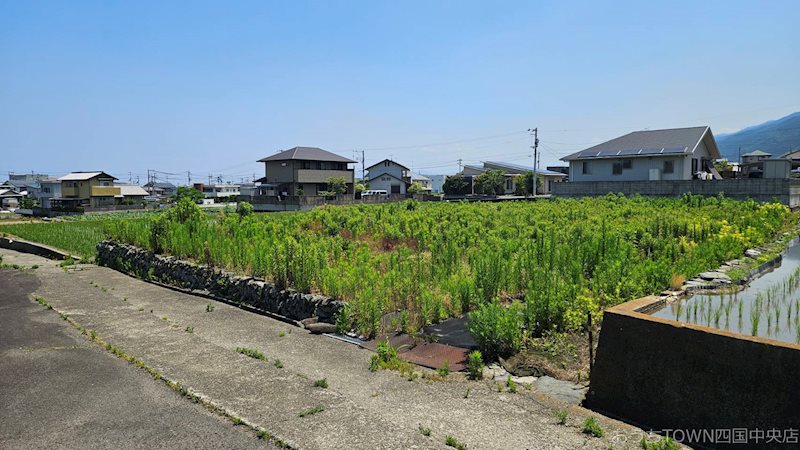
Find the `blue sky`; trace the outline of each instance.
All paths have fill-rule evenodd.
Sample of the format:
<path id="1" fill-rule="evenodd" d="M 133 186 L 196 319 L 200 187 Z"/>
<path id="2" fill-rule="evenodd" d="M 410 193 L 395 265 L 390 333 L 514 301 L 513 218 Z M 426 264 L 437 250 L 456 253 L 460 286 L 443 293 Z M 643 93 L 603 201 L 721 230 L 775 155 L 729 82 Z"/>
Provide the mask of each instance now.
<path id="1" fill-rule="evenodd" d="M 635 129 L 710 125 L 717 135 L 800 110 L 800 40 L 796 31 L 800 1 L 583 2 L 394 2 L 372 1 L 284 2 L 0 1 L 0 173 L 37 171 L 58 175 L 73 170 L 106 170 L 127 181 L 130 173 L 144 181 L 148 168 L 179 174 L 173 180 L 184 181 L 188 170 L 198 182 L 210 175 L 237 180 L 264 172 L 257 159 L 296 145 L 317 146 L 351 157 L 354 150 L 365 150 L 367 165 L 390 156 L 422 173 L 455 173 L 458 158 L 470 163 L 497 159 L 530 165 L 528 128 L 539 127 L 543 165 L 557 164 L 558 157 Z"/>

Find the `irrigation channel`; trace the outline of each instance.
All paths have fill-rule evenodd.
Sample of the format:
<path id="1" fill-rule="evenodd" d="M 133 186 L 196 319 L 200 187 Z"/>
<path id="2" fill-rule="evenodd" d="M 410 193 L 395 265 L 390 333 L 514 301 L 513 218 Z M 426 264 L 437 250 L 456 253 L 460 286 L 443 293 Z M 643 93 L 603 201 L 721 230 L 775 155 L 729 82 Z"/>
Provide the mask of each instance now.
<path id="1" fill-rule="evenodd" d="M 735 286 L 726 292 L 700 293 L 669 305 L 653 314 L 653 316 L 721 329 L 737 333 L 768 338 L 790 343 L 800 343 L 800 244 L 795 243 L 785 251 L 780 265 L 770 272 L 756 279 L 743 289 L 737 291 Z"/>

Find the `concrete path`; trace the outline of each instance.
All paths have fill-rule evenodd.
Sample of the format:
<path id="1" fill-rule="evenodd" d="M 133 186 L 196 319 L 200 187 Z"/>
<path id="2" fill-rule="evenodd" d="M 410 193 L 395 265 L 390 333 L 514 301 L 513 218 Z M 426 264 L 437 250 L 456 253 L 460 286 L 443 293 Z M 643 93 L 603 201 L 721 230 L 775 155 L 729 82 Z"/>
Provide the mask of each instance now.
<path id="1" fill-rule="evenodd" d="M 0 449 L 58 448 L 231 448 L 277 448 L 244 428 L 233 426 L 231 422 L 186 399 L 148 374 L 90 342 L 56 313 L 32 301 L 29 294 L 39 287 L 37 277 L 29 272 L 0 269 Z"/>
<path id="2" fill-rule="evenodd" d="M 498 380 L 474 382 L 453 374 L 443 382 L 420 378 L 410 382 L 392 371 L 368 372 L 370 352 L 352 345 L 322 336 L 311 335 L 290 325 L 217 302 L 165 289 L 95 265 L 64 271 L 55 262 L 2 249 L 6 264 L 38 265 L 39 269 L 26 271 L 41 283 L 35 291 L 56 309 L 172 381 L 188 387 L 190 391 L 248 423 L 262 428 L 292 447 L 307 449 L 445 448 L 445 437 L 451 436 L 471 449 L 521 449 L 636 448 L 643 431 L 520 387 L 518 393 L 498 392 Z M 582 434 L 580 423 L 591 414 L 596 417 L 607 434 L 601 439 Z M 237 347 L 254 348 L 266 354 L 267 361 L 253 359 L 236 352 Z M 553 414 L 556 409 L 569 410 L 567 426 L 559 425 Z M 300 413 L 320 406 L 323 411 L 300 418 Z M 314 387 L 314 380 L 326 378 L 329 388 Z M 430 436 L 424 436 L 419 427 L 431 429 Z"/>

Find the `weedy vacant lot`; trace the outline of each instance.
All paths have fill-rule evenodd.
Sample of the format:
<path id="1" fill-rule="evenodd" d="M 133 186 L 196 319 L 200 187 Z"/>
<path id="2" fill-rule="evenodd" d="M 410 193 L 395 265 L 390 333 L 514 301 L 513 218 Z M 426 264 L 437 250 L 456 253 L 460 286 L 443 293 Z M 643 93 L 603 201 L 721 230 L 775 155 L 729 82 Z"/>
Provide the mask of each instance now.
<path id="1" fill-rule="evenodd" d="M 0 226 L 1 231 L 91 256 L 96 242 L 108 237 L 163 253 L 266 279 L 307 292 L 321 292 L 347 301 L 349 306 L 336 324 L 342 329 L 354 329 L 363 335 L 375 335 L 387 327 L 412 332 L 427 324 L 469 312 L 471 327 L 486 357 L 512 354 L 529 340 L 550 333 L 585 329 L 588 312 L 598 315 L 604 307 L 662 290 L 739 255 L 747 248 L 771 241 L 795 225 L 798 216 L 782 205 L 685 196 L 679 199 L 628 198 L 612 195 L 601 198 L 503 203 L 420 203 L 413 201 L 392 204 L 325 207 L 302 213 L 252 214 L 251 209 L 208 215 L 187 200 L 163 214 L 131 218 L 116 217 L 60 223 Z M 391 311 L 400 311 L 389 324 L 381 318 Z"/>

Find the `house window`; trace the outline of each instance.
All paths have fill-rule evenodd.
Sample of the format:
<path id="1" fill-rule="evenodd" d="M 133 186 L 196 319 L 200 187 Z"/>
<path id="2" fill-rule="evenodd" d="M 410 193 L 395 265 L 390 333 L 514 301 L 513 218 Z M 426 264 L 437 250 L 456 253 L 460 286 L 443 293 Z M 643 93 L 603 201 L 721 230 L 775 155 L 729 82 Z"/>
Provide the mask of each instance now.
<path id="1" fill-rule="evenodd" d="M 630 159 L 628 159 L 623 161 L 623 166 L 622 168 L 626 170 L 627 169 L 631 169 L 632 167 L 632 160 Z"/>
<path id="2" fill-rule="evenodd" d="M 390 162 L 388 160 L 384 162 L 385 167 L 389 167 L 390 166 Z"/>
<path id="3" fill-rule="evenodd" d="M 613 163 L 612 170 L 612 174 L 614 175 L 618 175 L 622 174 L 623 166 L 624 165 L 620 162 L 615 162 L 617 163 Z"/>
<path id="4" fill-rule="evenodd" d="M 694 174 L 699 171 L 698 170 L 699 163 L 698 159 L 694 158 L 692 160 L 692 171 L 691 169 L 692 174 Z"/>
<path id="5" fill-rule="evenodd" d="M 590 162 L 586 161 L 582 162 L 582 174 L 587 175 L 591 174 L 591 169 Z"/>
<path id="6" fill-rule="evenodd" d="M 674 173 L 674 161 L 670 160 L 665 160 L 667 161 L 664 161 L 663 173 L 666 174 L 670 174 Z"/>
<path id="7" fill-rule="evenodd" d="M 512 185 L 513 183 L 511 179 L 507 179 L 506 182 L 506 188 L 504 188 L 508 191 L 512 190 Z"/>

